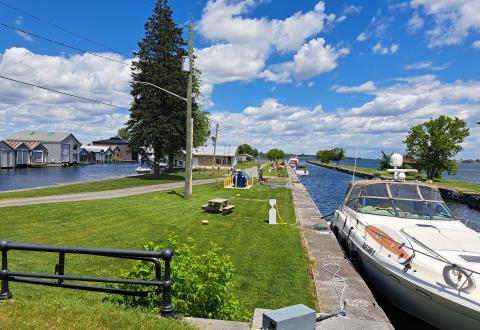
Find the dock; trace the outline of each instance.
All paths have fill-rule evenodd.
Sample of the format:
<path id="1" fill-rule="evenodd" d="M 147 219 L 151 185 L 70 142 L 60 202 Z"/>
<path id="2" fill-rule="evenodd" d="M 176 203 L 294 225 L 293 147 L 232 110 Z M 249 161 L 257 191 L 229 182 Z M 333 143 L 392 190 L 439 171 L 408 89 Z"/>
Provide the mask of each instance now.
<path id="1" fill-rule="evenodd" d="M 345 317 L 334 317 L 318 323 L 316 329 L 332 329 L 336 328 L 353 329 L 393 329 L 389 319 L 376 301 L 373 295 L 361 276 L 349 261 L 334 234 L 330 231 L 328 226 L 306 189 L 292 169 L 288 167 L 288 173 L 291 186 L 297 223 L 301 229 L 302 238 L 312 265 L 311 269 L 315 291 L 319 307 L 322 313 L 329 314 L 337 313 L 340 309 L 340 296 L 344 284 L 333 281 L 332 274 L 325 270 L 324 266 L 331 270 L 340 267 L 337 273 L 344 280 L 346 285 L 343 298 L 345 303 Z M 318 228 L 327 229 L 319 231 L 313 228 L 314 224 Z"/>

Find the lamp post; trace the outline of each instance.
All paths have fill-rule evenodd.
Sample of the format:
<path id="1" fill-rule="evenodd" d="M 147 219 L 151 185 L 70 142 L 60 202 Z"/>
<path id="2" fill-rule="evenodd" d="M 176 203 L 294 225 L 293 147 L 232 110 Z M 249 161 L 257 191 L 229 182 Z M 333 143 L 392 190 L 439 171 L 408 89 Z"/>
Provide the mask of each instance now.
<path id="1" fill-rule="evenodd" d="M 186 127 L 186 154 L 185 177 L 185 184 L 184 197 L 186 200 L 190 199 L 192 192 L 192 160 L 193 138 L 192 102 L 192 86 L 193 74 L 192 70 L 193 56 L 193 24 L 189 24 L 188 58 L 188 67 L 187 71 L 189 72 L 187 91 L 187 99 L 174 93 L 149 82 L 141 81 L 133 81 L 137 83 L 151 86 L 180 99 L 187 102 Z"/>

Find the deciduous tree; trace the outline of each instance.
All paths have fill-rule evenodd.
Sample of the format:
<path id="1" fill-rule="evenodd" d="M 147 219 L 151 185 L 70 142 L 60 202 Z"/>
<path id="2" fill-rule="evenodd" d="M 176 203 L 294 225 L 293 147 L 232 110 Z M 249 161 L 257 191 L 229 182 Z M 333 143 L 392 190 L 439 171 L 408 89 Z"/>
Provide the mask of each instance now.
<path id="1" fill-rule="evenodd" d="M 411 128 L 407 137 L 404 142 L 407 146 L 407 155 L 416 160 L 415 167 L 419 170 L 424 172 L 428 179 L 440 178 L 445 170 L 448 174 L 455 174 L 457 170 L 457 164 L 453 157 L 464 148 L 460 145 L 469 134 L 469 130 L 464 121 L 456 117 L 451 117 L 442 115 L 439 117 L 415 126 Z"/>

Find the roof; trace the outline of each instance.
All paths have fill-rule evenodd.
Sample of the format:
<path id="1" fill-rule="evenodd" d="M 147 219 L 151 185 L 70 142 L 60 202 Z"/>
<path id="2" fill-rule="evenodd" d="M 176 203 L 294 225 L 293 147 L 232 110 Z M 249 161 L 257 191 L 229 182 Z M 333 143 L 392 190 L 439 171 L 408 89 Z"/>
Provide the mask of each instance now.
<path id="1" fill-rule="evenodd" d="M 14 149 L 5 141 L 0 141 L 0 147 L 1 147 L 3 146 L 8 148 L 12 150 Z M 4 148 L 3 150 L 5 150 Z"/>
<path id="2" fill-rule="evenodd" d="M 28 149 L 33 150 L 39 147 L 46 150 L 46 148 L 38 141 L 24 141 L 26 142 L 20 141 L 16 141 L 9 140 L 5 141 L 8 145 L 14 149 L 16 149 L 22 145 L 22 144 L 26 145 Z"/>
<path id="3" fill-rule="evenodd" d="M 217 156 L 235 156 L 237 153 L 237 147 L 216 147 L 215 154 Z M 193 149 L 192 153 L 196 156 L 213 156 L 214 154 L 214 147 L 198 147 Z"/>
<path id="4" fill-rule="evenodd" d="M 110 147 L 100 146 L 82 145 L 81 148 L 89 152 L 99 153 L 102 152 L 106 152 L 109 148 Z"/>
<path id="5" fill-rule="evenodd" d="M 129 142 L 117 136 L 115 136 L 108 139 L 92 141 L 92 144 L 98 144 L 115 145 L 125 145 L 129 143 Z"/>
<path id="6" fill-rule="evenodd" d="M 390 180 L 376 179 L 351 181 L 351 182 L 355 187 L 360 188 L 370 185 L 374 184 L 383 183 L 389 183 L 409 185 L 416 185 L 427 186 L 433 188 L 438 189 L 438 187 L 434 185 L 419 181 L 414 180 L 410 181 L 394 181 L 393 178 Z"/>
<path id="7" fill-rule="evenodd" d="M 25 131 L 19 131 L 9 138 L 9 140 L 24 141 L 29 141 L 52 142 L 61 142 L 70 136 L 74 137 L 78 141 L 71 133 L 62 132 L 42 131 L 35 131 L 27 130 Z"/>

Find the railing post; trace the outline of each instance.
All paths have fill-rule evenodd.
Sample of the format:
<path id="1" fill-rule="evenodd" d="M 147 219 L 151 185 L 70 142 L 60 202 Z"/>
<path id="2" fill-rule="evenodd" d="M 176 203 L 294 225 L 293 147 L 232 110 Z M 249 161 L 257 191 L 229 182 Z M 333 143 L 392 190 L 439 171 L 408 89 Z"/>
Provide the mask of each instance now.
<path id="1" fill-rule="evenodd" d="M 59 255 L 59 261 L 57 265 L 55 267 L 55 274 L 62 275 L 64 275 L 65 263 L 65 254 L 64 252 L 60 252 Z M 64 281 L 63 279 L 58 279 L 58 285 L 61 285 Z"/>
<path id="2" fill-rule="evenodd" d="M 8 251 L 8 242 L 6 241 L 0 241 L 0 249 L 2 253 L 2 267 L 0 273 L 1 286 L 0 291 L 0 300 L 7 300 L 12 298 L 13 296 L 9 290 L 8 266 L 8 259 L 7 255 Z"/>
<path id="3" fill-rule="evenodd" d="M 163 292 L 163 300 L 162 305 L 160 309 L 161 315 L 164 317 L 174 317 L 174 311 L 171 299 L 172 299 L 172 284 L 170 276 L 171 269 L 170 268 L 170 264 L 173 257 L 173 253 L 172 249 L 168 248 L 163 251 L 163 259 L 165 263 L 164 279 Z"/>

